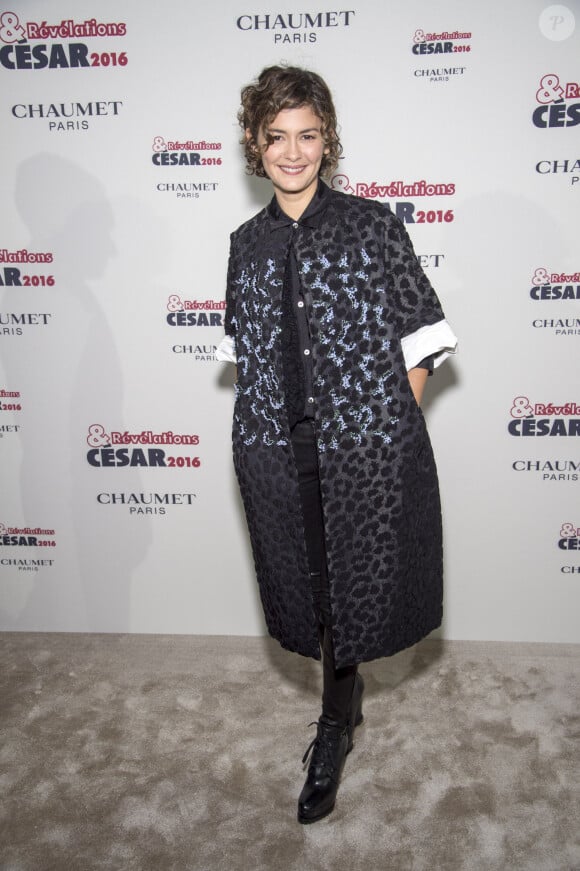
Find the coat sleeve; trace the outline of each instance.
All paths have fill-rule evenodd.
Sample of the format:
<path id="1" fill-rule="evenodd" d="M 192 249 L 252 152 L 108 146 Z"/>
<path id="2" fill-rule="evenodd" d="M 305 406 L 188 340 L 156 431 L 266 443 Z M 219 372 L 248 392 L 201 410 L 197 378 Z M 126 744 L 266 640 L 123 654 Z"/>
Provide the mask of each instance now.
<path id="1" fill-rule="evenodd" d="M 236 335 L 235 300 L 235 287 L 233 277 L 234 270 L 233 266 L 234 256 L 234 244 L 233 235 L 230 238 L 230 250 L 228 262 L 226 293 L 225 328 L 225 335 L 216 350 L 216 360 L 223 362 L 237 362 L 235 339 Z"/>
<path id="2" fill-rule="evenodd" d="M 392 284 L 397 330 L 401 343 L 407 369 L 413 368 L 426 357 L 433 357 L 433 364 L 436 368 L 452 353 L 457 351 L 457 339 L 445 318 L 439 299 L 419 263 L 410 238 L 403 223 L 390 212 L 387 216 L 386 245 L 387 262 Z"/>

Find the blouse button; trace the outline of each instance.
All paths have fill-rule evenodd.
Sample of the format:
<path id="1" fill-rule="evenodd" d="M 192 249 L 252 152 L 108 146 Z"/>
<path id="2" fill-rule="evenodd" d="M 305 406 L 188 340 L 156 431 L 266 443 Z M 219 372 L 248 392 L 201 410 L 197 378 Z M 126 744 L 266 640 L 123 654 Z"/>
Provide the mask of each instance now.
<path id="1" fill-rule="evenodd" d="M 303 308 L 304 306 L 304 301 L 300 300 L 297 303 L 298 308 Z"/>
<path id="2" fill-rule="evenodd" d="M 311 355 L 310 354 L 310 351 L 307 347 L 304 351 L 304 355 L 307 356 Z"/>
<path id="3" fill-rule="evenodd" d="M 296 222 L 294 222 L 292 226 L 293 226 L 294 229 L 297 229 L 299 226 L 300 225 Z"/>

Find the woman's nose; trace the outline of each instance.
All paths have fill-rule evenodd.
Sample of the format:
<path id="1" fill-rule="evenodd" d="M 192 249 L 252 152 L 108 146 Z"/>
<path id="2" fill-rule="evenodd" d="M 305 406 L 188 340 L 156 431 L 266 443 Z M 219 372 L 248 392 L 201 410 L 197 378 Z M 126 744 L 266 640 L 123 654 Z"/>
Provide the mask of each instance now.
<path id="1" fill-rule="evenodd" d="M 300 156 L 300 152 L 299 148 L 298 141 L 291 138 L 286 139 L 285 158 L 292 160 L 297 160 Z"/>

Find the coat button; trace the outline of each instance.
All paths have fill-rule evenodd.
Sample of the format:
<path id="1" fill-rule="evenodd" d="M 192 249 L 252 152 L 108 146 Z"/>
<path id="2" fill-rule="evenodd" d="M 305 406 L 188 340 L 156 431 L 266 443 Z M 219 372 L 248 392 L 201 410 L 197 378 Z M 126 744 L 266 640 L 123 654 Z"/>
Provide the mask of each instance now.
<path id="1" fill-rule="evenodd" d="M 299 226 L 300 225 L 296 222 L 294 222 L 292 226 L 293 226 L 294 229 L 297 229 Z"/>
<path id="2" fill-rule="evenodd" d="M 304 350 L 304 354 L 305 356 L 309 356 L 310 355 L 310 351 L 308 348 Z"/>
<path id="3" fill-rule="evenodd" d="M 303 308 L 304 306 L 304 301 L 300 300 L 297 303 L 298 308 Z"/>
<path id="4" fill-rule="evenodd" d="M 308 400 L 307 400 L 309 404 L 313 404 L 314 402 L 314 398 L 312 397 L 308 397 Z"/>

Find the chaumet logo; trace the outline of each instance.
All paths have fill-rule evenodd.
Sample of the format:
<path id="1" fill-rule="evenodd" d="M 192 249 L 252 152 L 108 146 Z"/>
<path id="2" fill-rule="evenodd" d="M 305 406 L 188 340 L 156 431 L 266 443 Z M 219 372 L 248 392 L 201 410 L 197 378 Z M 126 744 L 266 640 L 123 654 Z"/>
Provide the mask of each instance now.
<path id="1" fill-rule="evenodd" d="M 356 14 L 355 10 L 342 10 L 344 11 L 306 12 L 292 13 L 242 14 L 236 20 L 237 29 L 244 32 L 251 32 L 260 31 L 272 34 L 274 43 L 281 45 L 301 43 L 316 43 L 320 31 L 331 31 L 335 29 L 350 26 Z"/>

